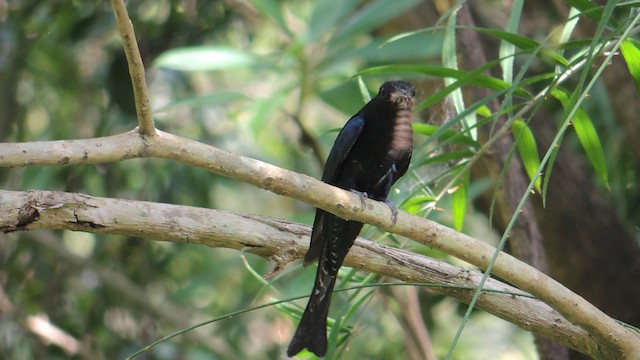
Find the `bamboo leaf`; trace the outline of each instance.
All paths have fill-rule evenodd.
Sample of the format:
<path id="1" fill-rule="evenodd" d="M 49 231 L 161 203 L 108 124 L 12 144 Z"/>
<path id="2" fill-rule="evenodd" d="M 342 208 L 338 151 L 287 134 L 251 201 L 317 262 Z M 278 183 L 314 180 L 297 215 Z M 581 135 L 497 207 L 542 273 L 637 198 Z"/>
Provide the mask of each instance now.
<path id="1" fill-rule="evenodd" d="M 640 95 L 640 42 L 630 38 L 625 39 L 620 48 L 624 59 L 626 63 L 630 73 L 634 80 L 635 85 L 637 94 Z"/>
<path id="2" fill-rule="evenodd" d="M 154 66 L 183 71 L 212 71 L 246 67 L 256 63 L 256 58 L 252 55 L 246 52 L 231 48 L 208 46 L 198 46 L 196 47 L 187 47 L 170 50 L 159 56 L 154 63 Z"/>
<path id="3" fill-rule="evenodd" d="M 607 168 L 603 149 L 595 128 L 590 117 L 583 108 L 578 108 L 574 116 L 571 120 L 576 133 L 581 144 L 590 162 L 606 187 L 609 188 Z M 570 105 L 569 97 L 566 91 L 562 89 L 553 89 L 551 94 L 559 100 L 565 109 Z"/>
<path id="4" fill-rule="evenodd" d="M 599 6 L 592 1 L 588 0 L 564 0 L 568 5 L 577 9 L 585 16 L 594 21 L 599 22 L 603 16 L 604 10 L 601 6 Z M 614 27 L 618 27 L 617 21 L 611 17 L 607 21 L 609 25 Z"/>
<path id="5" fill-rule="evenodd" d="M 471 147 L 477 150 L 480 146 L 476 141 L 465 135 L 455 131 L 451 130 L 445 130 L 438 135 L 438 140 L 444 141 L 452 143 Z M 413 123 L 413 129 L 416 133 L 428 136 L 432 136 L 440 130 L 439 126 L 432 125 L 420 123 Z"/>
<path id="6" fill-rule="evenodd" d="M 333 29 L 339 22 L 343 20 L 346 15 L 350 14 L 358 3 L 356 0 L 320 0 L 315 2 L 309 24 L 309 35 L 307 39 L 305 39 L 307 43 L 310 43 L 327 33 L 327 29 Z"/>
<path id="7" fill-rule="evenodd" d="M 536 143 L 534 136 L 530 129 L 524 121 L 518 119 L 514 121 L 511 127 L 516 144 L 516 147 L 529 178 L 533 180 L 536 175 L 537 170 L 540 165 L 540 161 Z M 534 185 L 536 190 L 541 194 L 541 178 L 538 176 L 535 181 Z"/>
<path id="8" fill-rule="evenodd" d="M 348 21 L 346 21 L 344 26 L 330 42 L 330 46 L 345 40 L 352 38 L 354 34 L 359 33 L 366 32 L 407 11 L 418 4 L 421 0 L 406 0 L 402 1 L 392 0 L 380 0 L 369 2 Z"/>
<path id="9" fill-rule="evenodd" d="M 421 162 L 420 162 L 419 166 L 423 166 L 425 165 L 445 162 L 458 160 L 472 157 L 475 153 L 471 151 L 448 151 L 431 157 L 428 157 Z"/>
<path id="10" fill-rule="evenodd" d="M 457 87 L 467 84 L 470 84 L 494 90 L 502 90 L 509 89 L 511 85 L 499 79 L 476 72 L 470 72 L 438 66 L 424 65 L 417 65 L 410 64 L 406 65 L 389 65 L 374 67 L 360 71 L 357 75 L 375 75 L 404 72 L 415 73 L 443 78 L 454 78 L 458 80 Z M 528 98 L 532 95 L 522 87 L 515 87 L 514 94 Z"/>
<path id="11" fill-rule="evenodd" d="M 464 176 L 462 181 L 452 195 L 452 213 L 454 229 L 458 231 L 461 231 L 463 227 L 466 214 L 469 181 L 469 177 L 468 173 Z"/>
<path id="12" fill-rule="evenodd" d="M 437 200 L 434 196 L 426 195 L 420 196 L 413 196 L 403 203 L 401 207 L 406 211 L 412 214 L 416 214 L 420 213 L 423 209 L 429 205 L 434 205 Z"/>
<path id="13" fill-rule="evenodd" d="M 249 0 L 256 8 L 260 13 L 266 17 L 273 19 L 280 28 L 287 33 L 291 34 L 292 33 L 287 24 L 284 15 L 280 2 L 276 0 Z"/>

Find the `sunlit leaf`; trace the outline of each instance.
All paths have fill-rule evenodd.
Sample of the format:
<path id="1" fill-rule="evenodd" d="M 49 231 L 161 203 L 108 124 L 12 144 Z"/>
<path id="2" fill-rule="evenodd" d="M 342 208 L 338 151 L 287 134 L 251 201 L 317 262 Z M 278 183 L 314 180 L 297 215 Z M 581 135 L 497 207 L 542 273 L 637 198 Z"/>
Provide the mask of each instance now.
<path id="1" fill-rule="evenodd" d="M 240 68 L 249 66 L 255 63 L 256 59 L 251 54 L 235 49 L 231 48 L 207 46 L 200 46 L 198 47 L 187 47 L 170 50 L 159 56 L 154 63 L 154 66 L 183 71 L 213 71 L 234 68 Z"/>
<path id="2" fill-rule="evenodd" d="M 365 103 L 370 101 L 372 97 L 361 76 L 358 76 L 358 84 L 360 92 L 363 98 Z"/>
<path id="3" fill-rule="evenodd" d="M 540 164 L 540 161 L 536 143 L 534 136 L 530 129 L 524 121 L 518 119 L 512 124 L 511 128 L 513 132 L 513 136 L 516 142 L 516 146 L 526 172 L 531 180 L 535 177 Z M 541 178 L 537 177 L 534 185 L 539 194 L 541 191 Z"/>
<path id="4" fill-rule="evenodd" d="M 455 190 L 452 195 L 452 209 L 453 225 L 455 230 L 460 231 L 463 229 L 467 206 L 468 198 L 468 194 L 469 178 L 468 174 L 463 177 L 463 179 Z"/>
<path id="5" fill-rule="evenodd" d="M 637 94 L 640 95 L 640 42 L 630 38 L 625 39 L 620 48 L 630 73 L 634 80 L 635 85 Z"/>
<path id="6" fill-rule="evenodd" d="M 458 64 L 457 60 L 458 54 L 456 48 L 457 39 L 456 32 L 456 14 L 454 11 L 448 18 L 442 52 L 442 62 L 445 67 L 458 70 Z M 473 112 L 460 117 L 460 122 L 462 131 L 468 134 L 472 139 L 477 140 L 477 121 L 475 113 Z M 466 108 L 461 87 L 453 87 L 448 97 L 457 114 L 465 113 Z M 456 83 L 455 78 L 446 77 L 443 80 L 446 87 Z"/>
<path id="7" fill-rule="evenodd" d="M 487 117 L 491 116 L 491 111 L 488 106 L 484 105 L 483 105 L 476 110 L 476 114 L 483 117 Z"/>
<path id="8" fill-rule="evenodd" d="M 419 196 L 413 196 L 403 203 L 401 207 L 406 211 L 412 214 L 416 214 L 423 210 L 426 207 L 435 203 L 436 199 L 434 196 L 423 195 Z"/>
<path id="9" fill-rule="evenodd" d="M 606 187 L 609 188 L 608 177 L 608 173 L 603 149 L 596 130 L 591 119 L 586 112 L 582 108 L 578 108 L 574 116 L 571 120 L 576 133 L 581 144 L 590 162 Z M 561 102 L 566 112 L 569 105 L 569 97 L 565 90 L 559 89 L 554 89 L 551 94 Z"/>

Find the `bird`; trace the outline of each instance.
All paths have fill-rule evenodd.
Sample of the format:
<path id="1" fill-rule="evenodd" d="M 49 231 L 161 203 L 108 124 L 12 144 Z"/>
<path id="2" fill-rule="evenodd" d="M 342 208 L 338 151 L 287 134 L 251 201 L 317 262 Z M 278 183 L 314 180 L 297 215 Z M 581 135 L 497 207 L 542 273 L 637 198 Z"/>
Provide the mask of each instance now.
<path id="1" fill-rule="evenodd" d="M 407 171 L 412 154 L 413 144 L 413 134 L 411 122 L 415 93 L 413 85 L 404 81 L 387 81 L 381 85 L 378 94 L 349 119 L 338 135 L 327 159 L 321 180 L 326 183 L 358 194 L 364 202 L 363 197 L 387 203 L 392 211 L 394 223 L 397 218 L 397 208 L 387 199 L 391 186 Z M 360 222 L 345 220 L 321 209 L 316 209 L 309 248 L 304 257 L 304 265 L 309 265 L 317 259 L 318 265 L 314 285 L 306 308 L 287 350 L 287 356 L 292 357 L 305 348 L 319 357 L 324 357 L 327 349 L 327 319 L 332 293 L 340 267 L 364 224 Z"/>

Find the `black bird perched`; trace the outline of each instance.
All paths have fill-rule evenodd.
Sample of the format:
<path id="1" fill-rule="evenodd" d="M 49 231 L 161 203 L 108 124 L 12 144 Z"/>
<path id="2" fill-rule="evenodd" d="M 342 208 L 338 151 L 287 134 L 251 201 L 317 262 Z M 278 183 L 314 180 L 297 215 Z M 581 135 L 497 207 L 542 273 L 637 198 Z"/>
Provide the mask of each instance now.
<path id="1" fill-rule="evenodd" d="M 403 81 L 390 81 L 383 84 L 380 88 L 379 93 L 348 121 L 338 135 L 325 165 L 322 181 L 346 190 L 350 190 L 372 199 L 389 203 L 395 219 L 397 211 L 387 197 L 391 187 L 407 170 L 411 157 L 413 145 L 411 119 L 415 93 L 412 85 Z M 304 258 L 305 266 L 318 258 L 318 269 L 310 299 L 287 351 L 288 356 L 293 356 L 305 348 L 320 357 L 325 355 L 327 348 L 327 318 L 333 289 L 336 282 L 338 271 L 344 259 L 363 226 L 361 222 L 344 220 L 321 209 L 317 209 L 312 231 L 310 246 Z"/>

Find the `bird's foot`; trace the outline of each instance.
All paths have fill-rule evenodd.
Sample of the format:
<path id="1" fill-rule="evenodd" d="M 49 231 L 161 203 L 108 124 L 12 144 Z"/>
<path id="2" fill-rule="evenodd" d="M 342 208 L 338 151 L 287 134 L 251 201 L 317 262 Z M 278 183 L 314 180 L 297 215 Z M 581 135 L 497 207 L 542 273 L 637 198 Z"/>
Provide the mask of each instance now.
<path id="1" fill-rule="evenodd" d="M 361 192 L 357 190 L 353 189 L 352 189 L 349 191 L 355 194 L 360 198 L 361 202 L 361 209 L 364 210 L 365 208 L 365 199 L 368 199 L 368 194 L 365 192 Z"/>
<path id="2" fill-rule="evenodd" d="M 385 199 L 384 202 L 389 207 L 392 214 L 392 224 L 395 225 L 397 221 L 398 217 L 398 210 L 394 203 L 390 200 L 389 199 Z"/>

